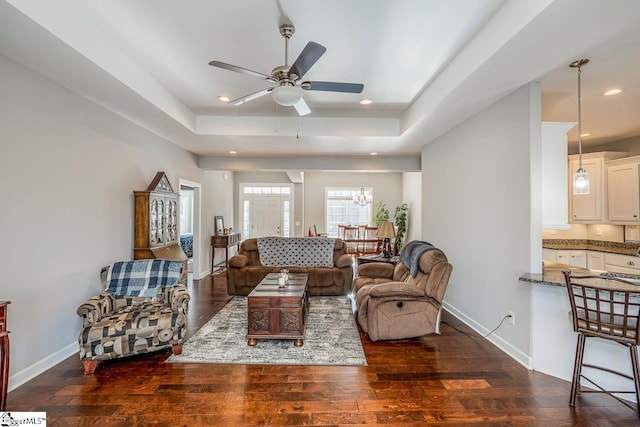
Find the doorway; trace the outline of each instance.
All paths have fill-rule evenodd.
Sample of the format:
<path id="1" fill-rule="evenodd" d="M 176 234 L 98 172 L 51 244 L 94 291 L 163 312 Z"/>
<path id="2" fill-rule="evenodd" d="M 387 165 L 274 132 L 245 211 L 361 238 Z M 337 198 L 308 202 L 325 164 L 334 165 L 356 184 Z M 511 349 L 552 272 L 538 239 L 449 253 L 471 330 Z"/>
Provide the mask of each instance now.
<path id="1" fill-rule="evenodd" d="M 240 204 L 241 220 L 243 236 L 248 237 L 259 237 L 270 236 L 291 237 L 291 224 L 293 216 L 292 189 L 292 184 L 262 184 L 240 184 Z"/>
<path id="2" fill-rule="evenodd" d="M 202 263 L 201 260 L 202 247 L 201 238 L 201 184 L 183 179 L 179 179 L 180 203 L 180 239 L 183 250 L 189 259 L 189 271 L 194 279 L 199 279 L 203 277 L 201 270 Z"/>

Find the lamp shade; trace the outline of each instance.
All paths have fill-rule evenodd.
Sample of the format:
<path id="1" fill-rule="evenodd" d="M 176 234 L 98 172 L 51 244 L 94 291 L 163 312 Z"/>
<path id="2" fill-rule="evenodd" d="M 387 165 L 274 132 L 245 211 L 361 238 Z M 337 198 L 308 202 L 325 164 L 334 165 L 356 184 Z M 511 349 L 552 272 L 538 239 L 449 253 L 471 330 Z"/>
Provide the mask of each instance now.
<path id="1" fill-rule="evenodd" d="M 383 221 L 378 228 L 377 234 L 378 238 L 382 239 L 387 238 L 391 239 L 396 237 L 394 228 L 393 223 L 387 221 Z"/>
<path id="2" fill-rule="evenodd" d="M 276 103 L 283 106 L 292 106 L 297 104 L 302 98 L 302 89 L 297 86 L 282 85 L 277 87 L 271 91 L 272 96 Z"/>

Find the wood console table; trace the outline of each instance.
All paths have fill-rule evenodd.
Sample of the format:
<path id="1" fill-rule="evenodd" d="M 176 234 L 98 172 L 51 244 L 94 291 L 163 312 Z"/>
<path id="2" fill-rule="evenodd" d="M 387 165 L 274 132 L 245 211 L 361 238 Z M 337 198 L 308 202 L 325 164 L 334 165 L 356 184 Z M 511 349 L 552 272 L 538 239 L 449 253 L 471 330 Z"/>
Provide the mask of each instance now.
<path id="1" fill-rule="evenodd" d="M 10 353 L 9 342 L 9 331 L 7 331 L 7 306 L 11 301 L 0 301 L 0 411 L 5 411 L 6 409 L 8 385 L 9 369 L 9 357 Z"/>
<path id="2" fill-rule="evenodd" d="M 217 235 L 211 236 L 211 244 L 212 248 L 211 255 L 211 275 L 224 271 L 227 267 L 228 263 L 228 248 L 239 245 L 241 241 L 241 232 L 222 235 Z M 215 250 L 218 248 L 225 250 L 225 261 L 215 264 Z"/>

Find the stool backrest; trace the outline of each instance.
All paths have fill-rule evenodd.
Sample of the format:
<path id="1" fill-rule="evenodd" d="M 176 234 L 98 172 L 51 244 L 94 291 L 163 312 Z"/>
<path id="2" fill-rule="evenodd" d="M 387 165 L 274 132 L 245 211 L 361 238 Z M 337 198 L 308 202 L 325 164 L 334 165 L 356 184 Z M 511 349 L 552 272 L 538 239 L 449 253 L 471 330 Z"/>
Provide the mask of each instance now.
<path id="1" fill-rule="evenodd" d="M 598 276 L 594 275 L 574 275 L 567 269 L 564 273 L 571 308 L 571 312 L 574 331 L 587 335 L 612 340 L 625 344 L 640 345 L 640 287 L 633 283 L 620 278 Z"/>

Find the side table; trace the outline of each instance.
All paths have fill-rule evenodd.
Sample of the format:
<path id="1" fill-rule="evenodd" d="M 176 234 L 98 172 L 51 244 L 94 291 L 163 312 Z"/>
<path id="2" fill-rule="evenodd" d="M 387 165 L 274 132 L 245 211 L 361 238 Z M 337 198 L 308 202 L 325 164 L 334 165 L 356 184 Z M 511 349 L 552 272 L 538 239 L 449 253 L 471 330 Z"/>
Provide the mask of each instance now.
<path id="1" fill-rule="evenodd" d="M 239 245 L 241 241 L 241 234 L 239 231 L 238 233 L 234 233 L 222 235 L 217 235 L 211 236 L 211 244 L 212 248 L 211 255 L 211 275 L 224 271 L 227 267 L 229 257 L 228 254 L 228 248 Z M 215 264 L 215 249 L 225 249 L 225 261 Z"/>

